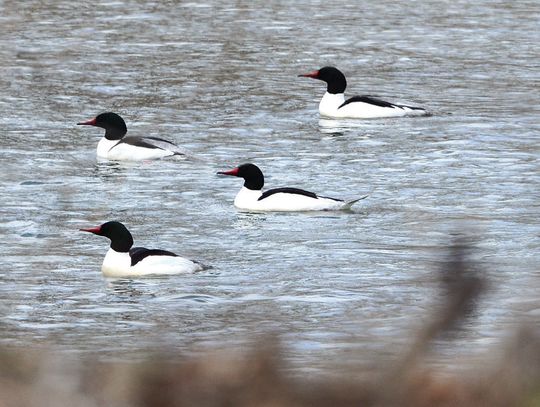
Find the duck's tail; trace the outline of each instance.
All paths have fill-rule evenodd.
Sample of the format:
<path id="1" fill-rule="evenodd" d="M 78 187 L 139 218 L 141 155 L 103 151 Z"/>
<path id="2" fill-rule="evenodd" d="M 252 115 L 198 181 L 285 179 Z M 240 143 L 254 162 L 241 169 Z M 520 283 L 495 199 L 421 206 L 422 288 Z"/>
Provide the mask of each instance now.
<path id="1" fill-rule="evenodd" d="M 354 200 L 345 201 L 344 205 L 343 205 L 342 209 L 346 210 L 351 208 L 355 203 L 368 197 L 370 195 L 365 195 L 363 196 L 358 198 L 352 199 Z"/>

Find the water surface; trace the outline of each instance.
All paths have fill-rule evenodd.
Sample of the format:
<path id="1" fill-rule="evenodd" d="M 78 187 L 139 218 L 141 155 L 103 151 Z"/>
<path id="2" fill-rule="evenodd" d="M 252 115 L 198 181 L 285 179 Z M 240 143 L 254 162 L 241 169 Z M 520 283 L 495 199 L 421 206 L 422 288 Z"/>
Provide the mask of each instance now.
<path id="1" fill-rule="evenodd" d="M 323 2 L 235 2 L 184 3 L 131 1 L 84 4 L 3 1 L 0 5 L 0 127 L 1 147 L 0 220 L 4 265 L 0 271 L 0 346 L 50 346 L 67 352 L 128 359 L 140 351 L 167 349 L 187 355 L 214 348 L 241 349 L 271 333 L 279 334 L 294 369 L 315 371 L 331 362 L 361 366 L 370 354 L 396 356 L 427 318 L 438 298 L 438 275 L 453 235 L 467 233 L 478 247 L 471 256 L 491 281 L 480 307 L 452 343 L 439 342 L 439 358 L 448 363 L 496 346 L 523 320 L 538 321 L 539 193 L 539 118 L 538 2 L 455 2 L 451 4 L 380 1 L 346 5 Z M 130 227 L 137 245 L 165 248 L 213 265 L 211 270 L 193 275 L 135 280 L 104 280 L 99 271 L 108 241 L 76 231 L 116 218 Z M 265 171 L 267 187 L 295 186 L 332 196 L 348 198 L 370 194 L 350 211 L 337 213 L 253 214 L 237 212 L 231 204 L 242 182 L 236 178 L 219 178 L 214 174 L 251 160 Z M 297 75 L 327 65 L 337 65 L 348 76 L 348 94 L 365 93 L 426 106 L 434 113 L 432 117 L 353 121 L 318 120 L 317 106 L 325 85 Z M 173 140 L 201 158 L 122 164 L 96 161 L 95 150 L 102 131 L 74 125 L 110 109 L 125 117 L 130 134 L 148 134 Z"/>

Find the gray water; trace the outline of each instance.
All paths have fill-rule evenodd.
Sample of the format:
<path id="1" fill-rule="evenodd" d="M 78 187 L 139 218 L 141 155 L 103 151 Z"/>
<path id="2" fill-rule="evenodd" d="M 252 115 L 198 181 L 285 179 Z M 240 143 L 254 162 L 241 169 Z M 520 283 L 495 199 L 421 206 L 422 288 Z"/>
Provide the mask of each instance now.
<path id="1" fill-rule="evenodd" d="M 539 8 L 538 2 L 462 1 L 400 2 L 381 0 L 344 5 L 333 2 L 178 2 L 113 1 L 79 4 L 70 1 L 0 2 L 0 146 L 1 170 L 0 230 L 3 266 L 0 270 L 0 346 L 45 346 L 70 353 L 128 359 L 141 352 L 167 349 L 187 356 L 210 349 L 240 349 L 276 333 L 293 368 L 314 371 L 330 363 L 362 365 L 368 355 L 397 356 L 427 319 L 438 299 L 438 274 L 454 235 L 467 234 L 476 248 L 470 256 L 491 283 L 476 312 L 451 342 L 439 342 L 439 358 L 446 364 L 499 345 L 521 322 L 538 322 L 539 183 Z M 77 231 L 115 218 L 130 227 L 137 245 L 171 250 L 213 266 L 210 270 L 192 275 L 132 280 L 106 280 L 99 269 L 109 241 Z M 237 211 L 231 204 L 242 180 L 218 177 L 214 174 L 244 162 L 256 162 L 266 173 L 266 187 L 295 186 L 332 196 L 347 198 L 370 194 L 346 213 L 249 214 Z M 296 76 L 326 65 L 336 65 L 348 76 L 348 95 L 367 93 L 423 105 L 434 113 L 432 117 L 350 121 L 319 120 L 317 109 L 324 83 Z M 111 109 L 127 120 L 129 134 L 148 134 L 169 139 L 192 151 L 200 160 L 168 160 L 126 164 L 96 161 L 95 149 L 102 130 L 74 125 Z"/>

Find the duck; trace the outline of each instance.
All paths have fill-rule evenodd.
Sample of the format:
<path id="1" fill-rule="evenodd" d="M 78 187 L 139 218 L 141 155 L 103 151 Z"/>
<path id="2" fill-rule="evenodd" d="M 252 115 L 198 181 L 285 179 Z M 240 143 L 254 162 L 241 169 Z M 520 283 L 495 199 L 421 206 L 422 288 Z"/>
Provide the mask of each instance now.
<path id="1" fill-rule="evenodd" d="M 319 104 L 319 113 L 322 117 L 331 118 L 365 119 L 397 117 L 406 116 L 426 116 L 430 114 L 425 108 L 388 102 L 370 95 L 354 96 L 345 100 L 345 91 L 347 86 L 347 82 L 344 74 L 338 68 L 331 66 L 326 66 L 309 73 L 299 75 L 299 77 L 307 77 L 324 81 L 327 85 L 327 89 Z"/>
<path id="2" fill-rule="evenodd" d="M 367 197 L 368 195 L 348 201 L 341 199 L 323 196 L 302 189 L 291 187 L 286 187 L 270 189 L 263 192 L 264 180 L 264 176 L 259 167 L 252 163 L 246 163 L 227 171 L 221 171 L 216 174 L 220 175 L 233 176 L 243 178 L 244 182 L 243 186 L 236 196 L 234 202 L 234 206 L 242 210 L 255 211 L 319 211 L 342 210 L 350 209 L 353 204 L 358 201 Z"/>
<path id="3" fill-rule="evenodd" d="M 125 121 L 121 116 L 113 112 L 104 112 L 89 120 L 77 123 L 77 125 L 85 125 L 99 127 L 105 129 L 105 134 L 99 142 L 97 148 L 97 156 L 104 159 L 120 161 L 136 161 L 158 159 L 170 156 L 186 156 L 188 151 L 169 141 L 160 138 L 148 136 L 126 136 L 127 128 Z"/>
<path id="4" fill-rule="evenodd" d="M 152 275 L 166 275 L 192 273 L 203 270 L 205 267 L 197 261 L 187 259 L 169 251 L 158 249 L 149 249 L 142 247 L 133 247 L 134 242 L 131 234 L 125 225 L 117 221 L 109 221 L 99 226 L 91 228 L 82 228 L 80 231 L 92 233 L 96 235 L 107 237 L 111 241 L 109 250 L 106 254 L 101 267 L 101 271 L 105 277 L 121 278 L 128 277 L 136 277 Z"/>

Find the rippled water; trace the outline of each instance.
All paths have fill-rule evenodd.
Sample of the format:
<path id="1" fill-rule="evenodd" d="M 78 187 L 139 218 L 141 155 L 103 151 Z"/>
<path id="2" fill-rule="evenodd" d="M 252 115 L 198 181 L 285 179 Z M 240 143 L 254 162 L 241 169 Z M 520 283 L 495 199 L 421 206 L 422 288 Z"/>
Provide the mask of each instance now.
<path id="1" fill-rule="evenodd" d="M 123 359 L 140 350 L 170 349 L 188 354 L 210 348 L 239 348 L 270 333 L 280 333 L 286 353 L 297 369 L 309 370 L 336 360 L 358 365 L 368 353 L 397 352 L 424 321 L 437 299 L 437 274 L 453 234 L 465 232 L 473 236 L 478 247 L 472 256 L 490 277 L 490 291 L 455 343 L 440 343 L 441 355 L 449 361 L 499 343 L 518 322 L 539 317 L 538 284 L 540 151 L 539 142 L 538 2 L 392 2 L 384 0 L 345 5 L 329 2 L 215 2 L 207 3 L 145 2 L 132 0 L 78 4 L 71 2 L 1 2 L 0 13 L 1 233 L 4 265 L 0 270 L 0 345 L 45 345 L 76 353 L 97 352 Z M 136 244 L 172 250 L 212 265 L 212 270 L 188 276 L 109 281 L 100 276 L 100 266 L 108 241 L 76 231 L 112 219 L 122 220 L 133 232 Z M 214 175 L 249 160 L 265 170 L 268 187 L 291 185 L 342 198 L 371 194 L 347 213 L 252 214 L 238 212 L 231 204 L 242 181 Z M 297 75 L 329 64 L 339 66 L 349 78 L 349 94 L 368 93 L 427 106 L 433 117 L 356 121 L 318 120 L 317 104 L 324 91 L 324 84 Z M 172 160 L 126 164 L 96 162 L 95 149 L 102 131 L 74 125 L 110 109 L 123 115 L 132 134 L 147 134 L 171 139 L 200 156 L 200 161 Z"/>

